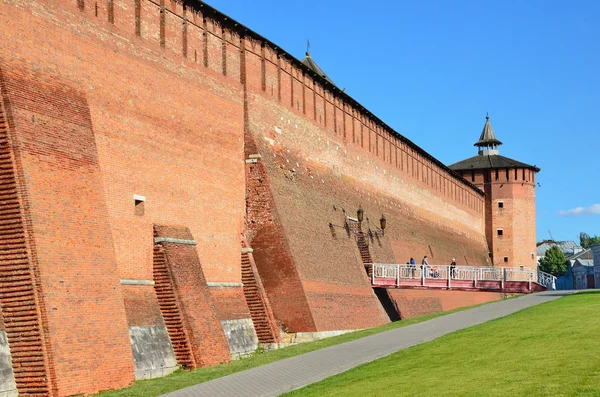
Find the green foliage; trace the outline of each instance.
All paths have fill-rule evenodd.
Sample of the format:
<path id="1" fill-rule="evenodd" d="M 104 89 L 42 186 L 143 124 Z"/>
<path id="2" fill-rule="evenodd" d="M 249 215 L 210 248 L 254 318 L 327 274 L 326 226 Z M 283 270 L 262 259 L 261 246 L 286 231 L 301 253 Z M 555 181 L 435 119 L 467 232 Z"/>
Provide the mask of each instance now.
<path id="1" fill-rule="evenodd" d="M 523 310 L 502 318 L 449 334 L 429 342 L 414 346 L 285 395 L 291 397 L 390 397 L 394 396 L 437 397 L 465 396 L 474 397 L 494 397 L 517 396 L 535 397 L 600 396 L 600 346 L 598 342 L 598 314 L 600 310 L 600 291 L 575 294 Z"/>
<path id="2" fill-rule="evenodd" d="M 559 276 L 563 274 L 567 271 L 567 265 L 566 260 L 564 255 L 557 246 L 552 246 L 546 253 L 544 257 L 540 259 L 539 264 L 539 269 L 547 273 L 549 273 L 555 276 Z"/>
<path id="3" fill-rule="evenodd" d="M 586 233 L 581 231 L 580 236 L 580 244 L 583 248 L 587 249 L 594 245 L 599 244 L 600 244 L 600 236 L 596 235 L 592 237 Z"/>

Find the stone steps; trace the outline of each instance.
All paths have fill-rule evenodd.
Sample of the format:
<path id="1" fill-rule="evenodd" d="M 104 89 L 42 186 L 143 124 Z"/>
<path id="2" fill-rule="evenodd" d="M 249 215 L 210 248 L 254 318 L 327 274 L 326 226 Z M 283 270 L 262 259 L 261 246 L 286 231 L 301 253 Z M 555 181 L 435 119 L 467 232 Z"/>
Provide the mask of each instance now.
<path id="1" fill-rule="evenodd" d="M 249 253 L 242 253 L 241 261 L 242 267 L 242 279 L 244 295 L 247 303 L 258 339 L 260 344 L 273 343 L 277 342 L 277 330 L 272 326 L 272 322 L 269 321 L 269 317 L 266 299 L 261 294 L 252 265 Z"/>
<path id="2" fill-rule="evenodd" d="M 178 364 L 190 369 L 195 367 L 190 344 L 187 336 L 184 331 L 182 316 L 179 309 L 166 262 L 165 254 L 161 245 L 155 245 L 154 250 L 154 257 L 153 276 L 155 283 L 155 290 L 160 310 L 166 326 L 176 359 Z"/>

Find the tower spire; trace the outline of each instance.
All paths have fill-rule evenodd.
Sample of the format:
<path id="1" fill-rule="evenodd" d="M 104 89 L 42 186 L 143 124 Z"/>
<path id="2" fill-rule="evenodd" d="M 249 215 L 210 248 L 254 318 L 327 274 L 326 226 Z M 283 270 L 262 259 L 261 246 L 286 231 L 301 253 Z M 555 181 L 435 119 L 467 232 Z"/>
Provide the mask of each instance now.
<path id="1" fill-rule="evenodd" d="M 489 115 L 486 111 L 486 121 L 481 134 L 478 141 L 473 145 L 478 147 L 478 151 L 479 155 L 495 155 L 499 154 L 498 147 L 502 142 L 497 139 L 491 125 Z"/>

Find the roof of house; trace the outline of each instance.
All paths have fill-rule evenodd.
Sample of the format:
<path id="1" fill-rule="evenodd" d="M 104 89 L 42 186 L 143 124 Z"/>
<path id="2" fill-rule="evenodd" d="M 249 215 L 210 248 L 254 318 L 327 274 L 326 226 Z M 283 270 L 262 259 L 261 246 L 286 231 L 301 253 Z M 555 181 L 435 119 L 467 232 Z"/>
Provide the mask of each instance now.
<path id="1" fill-rule="evenodd" d="M 545 256 L 546 251 L 556 244 L 563 254 L 568 254 L 573 255 L 574 249 L 577 245 L 575 241 L 545 241 L 540 244 L 538 244 L 536 250 L 537 256 Z"/>
<path id="2" fill-rule="evenodd" d="M 573 268 L 573 272 L 578 273 L 586 272 L 589 274 L 593 274 L 594 271 L 593 260 L 577 259 L 574 264 L 572 270 Z"/>
<path id="3" fill-rule="evenodd" d="M 583 249 L 583 250 L 579 252 L 566 255 L 565 254 L 565 259 L 573 261 L 577 259 L 581 259 L 592 260 L 593 258 L 593 253 L 591 249 Z"/>

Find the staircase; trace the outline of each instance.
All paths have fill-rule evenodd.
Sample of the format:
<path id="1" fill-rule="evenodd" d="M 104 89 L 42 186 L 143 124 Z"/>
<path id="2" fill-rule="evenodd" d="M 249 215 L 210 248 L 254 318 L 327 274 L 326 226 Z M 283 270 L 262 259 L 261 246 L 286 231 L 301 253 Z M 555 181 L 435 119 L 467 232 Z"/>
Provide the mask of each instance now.
<path id="1" fill-rule="evenodd" d="M 164 249 L 159 245 L 155 245 L 154 249 L 153 268 L 154 286 L 161 313 L 163 317 L 175 355 L 178 364 L 188 369 L 198 367 L 194 361 L 189 340 L 185 332 L 181 313 L 179 309 L 167 263 Z"/>
<path id="2" fill-rule="evenodd" d="M 372 259 L 367 242 L 368 237 L 361 230 L 357 234 L 357 244 L 362 261 L 365 266 L 365 269 L 370 279 L 372 276 Z"/>
<path id="3" fill-rule="evenodd" d="M 266 296 L 251 254 L 243 251 L 241 255 L 241 262 L 243 290 L 245 297 L 259 342 L 262 344 L 276 343 L 280 342 L 279 334 L 274 317 Z"/>
<path id="4" fill-rule="evenodd" d="M 44 343 L 42 321 L 43 313 L 37 304 L 39 299 L 36 293 L 38 289 L 35 280 L 35 263 L 30 260 L 25 230 L 25 221 L 21 212 L 14 162 L 8 132 L 8 123 L 6 119 L 0 92 L 0 265 L 0 303 L 10 350 L 17 389 L 20 396 L 49 396 L 51 392 L 48 380 L 49 376 L 44 357 Z"/>

